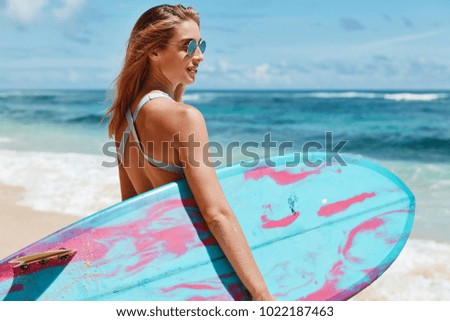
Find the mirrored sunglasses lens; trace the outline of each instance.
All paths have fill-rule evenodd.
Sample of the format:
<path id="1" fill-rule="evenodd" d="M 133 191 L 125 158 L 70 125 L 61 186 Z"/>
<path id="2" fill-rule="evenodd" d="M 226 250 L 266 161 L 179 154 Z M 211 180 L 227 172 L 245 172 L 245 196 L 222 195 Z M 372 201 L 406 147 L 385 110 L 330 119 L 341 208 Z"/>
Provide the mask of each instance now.
<path id="1" fill-rule="evenodd" d="M 188 54 L 189 56 L 193 55 L 196 49 L 197 45 L 198 44 L 194 41 L 196 40 L 191 40 L 188 45 Z"/>
<path id="2" fill-rule="evenodd" d="M 202 53 L 204 53 L 206 49 L 206 41 L 202 40 L 199 44 L 200 49 Z"/>

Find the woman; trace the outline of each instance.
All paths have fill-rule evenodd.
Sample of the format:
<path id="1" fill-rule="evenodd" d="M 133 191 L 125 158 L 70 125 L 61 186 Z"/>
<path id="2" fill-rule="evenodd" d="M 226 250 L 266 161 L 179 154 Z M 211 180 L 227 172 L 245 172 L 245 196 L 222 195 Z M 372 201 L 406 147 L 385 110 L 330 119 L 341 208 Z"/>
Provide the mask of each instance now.
<path id="1" fill-rule="evenodd" d="M 187 181 L 204 220 L 243 283 L 252 295 L 253 300 L 273 300 L 253 257 L 247 242 L 237 220 L 224 195 L 213 167 L 207 165 L 208 155 L 204 155 L 204 147 L 208 142 L 208 134 L 203 115 L 195 107 L 182 103 L 182 96 L 186 86 L 194 82 L 199 64 L 203 61 L 206 44 L 200 37 L 199 16 L 192 7 L 161 5 L 148 10 L 138 20 L 131 33 L 123 69 L 116 80 L 117 95 L 107 114 L 111 115 L 109 126 L 109 135 L 115 137 L 119 161 L 119 175 L 123 200 L 184 177 Z M 192 141 L 192 137 L 196 143 L 188 148 L 181 143 Z"/>

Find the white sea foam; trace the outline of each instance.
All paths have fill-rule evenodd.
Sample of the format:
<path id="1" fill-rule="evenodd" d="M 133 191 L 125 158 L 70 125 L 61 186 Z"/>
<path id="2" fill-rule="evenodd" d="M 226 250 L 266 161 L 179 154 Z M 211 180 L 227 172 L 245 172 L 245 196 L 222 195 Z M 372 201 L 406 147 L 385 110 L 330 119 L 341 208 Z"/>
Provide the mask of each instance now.
<path id="1" fill-rule="evenodd" d="M 185 94 L 183 97 L 184 101 L 199 101 L 201 98 L 200 94 Z"/>
<path id="2" fill-rule="evenodd" d="M 418 94 L 416 93 L 396 93 L 394 94 L 386 94 L 385 93 L 384 98 L 388 100 L 401 101 L 431 101 L 435 100 L 447 98 L 447 94 L 425 93 Z"/>
<path id="3" fill-rule="evenodd" d="M 18 96 L 22 95 L 22 92 L 18 91 L 9 91 L 5 92 L 0 92 L 0 98 L 6 98 Z"/>
<path id="4" fill-rule="evenodd" d="M 30 97 L 34 97 L 44 95 L 51 95 L 53 96 L 58 95 L 58 96 L 63 94 L 57 91 L 53 91 L 45 90 L 41 91 L 21 90 L 10 91 L 8 90 L 9 91 L 4 91 L 0 92 L 0 98 L 23 97 L 21 96 Z"/>
<path id="5" fill-rule="evenodd" d="M 396 261 L 391 266 L 381 277 L 361 293 L 354 297 L 354 300 L 450 300 L 450 267 L 448 263 L 450 262 L 450 243 L 440 243 L 430 240 L 410 239 Z"/>
<path id="6" fill-rule="evenodd" d="M 431 101 L 440 99 L 444 99 L 448 97 L 448 95 L 444 93 L 391 93 L 371 92 L 367 92 L 349 91 L 347 92 L 321 92 L 299 93 L 294 94 L 294 97 L 301 98 L 308 97 L 312 98 L 329 99 L 354 99 L 358 98 L 363 99 L 382 99 L 398 101 Z"/>
<path id="7" fill-rule="evenodd" d="M 203 92 L 199 93 L 187 93 L 183 96 L 183 100 L 189 103 L 206 103 L 219 98 L 223 97 L 224 93 L 214 92 Z"/>
<path id="8" fill-rule="evenodd" d="M 379 94 L 367 92 L 317 92 L 313 93 L 309 93 L 305 96 L 307 96 L 315 98 L 330 99 L 343 98 L 347 99 L 352 98 L 362 98 L 369 99 L 378 98 Z"/>
<path id="9" fill-rule="evenodd" d="M 20 197 L 19 204 L 30 207 L 39 211 L 49 211 L 70 214 L 84 217 L 120 201 L 120 194 L 117 168 L 106 168 L 101 166 L 102 161 L 112 161 L 102 156 L 72 153 L 32 152 L 27 152 L 4 150 L 0 150 L 0 163 L 2 167 L 0 174 L 0 183 L 24 188 L 23 193 Z"/>

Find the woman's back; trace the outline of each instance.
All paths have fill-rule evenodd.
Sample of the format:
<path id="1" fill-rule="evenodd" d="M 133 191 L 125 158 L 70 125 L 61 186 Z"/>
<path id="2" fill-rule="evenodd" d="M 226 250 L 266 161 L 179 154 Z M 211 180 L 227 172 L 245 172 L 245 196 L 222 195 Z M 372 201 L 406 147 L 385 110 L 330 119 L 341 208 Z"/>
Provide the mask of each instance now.
<path id="1" fill-rule="evenodd" d="M 123 119 L 115 134 L 116 144 L 118 155 L 122 195 L 123 200 L 165 184 L 175 181 L 183 177 L 183 169 L 179 160 L 178 153 L 174 146 L 174 138 L 176 138 L 176 131 L 177 124 L 180 120 L 183 109 L 189 107 L 179 103 L 175 102 L 166 94 L 156 91 L 148 93 L 143 93 L 138 96 L 130 107 L 130 115 L 134 116 L 134 127 L 140 143 L 141 150 L 127 118 Z"/>

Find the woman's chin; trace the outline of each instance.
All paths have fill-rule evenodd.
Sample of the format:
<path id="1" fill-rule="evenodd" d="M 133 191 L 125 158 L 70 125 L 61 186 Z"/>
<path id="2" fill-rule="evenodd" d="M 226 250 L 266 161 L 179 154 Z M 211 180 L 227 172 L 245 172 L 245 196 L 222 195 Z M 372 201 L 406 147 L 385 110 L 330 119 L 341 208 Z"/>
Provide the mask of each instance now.
<path id="1" fill-rule="evenodd" d="M 186 85 L 190 85 L 194 83 L 195 81 L 195 77 L 187 77 L 185 81 L 183 82 L 185 86 Z"/>
<path id="2" fill-rule="evenodd" d="M 193 84 L 191 83 L 195 82 L 196 72 L 192 72 L 188 71 L 186 73 L 186 80 L 190 81 L 189 82 L 189 84 Z"/>

